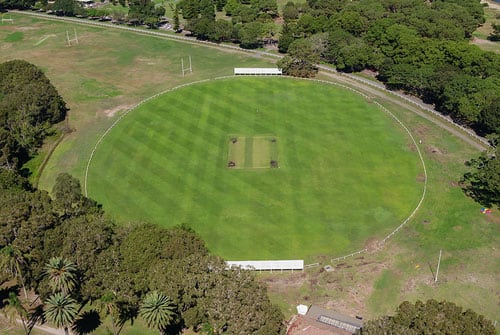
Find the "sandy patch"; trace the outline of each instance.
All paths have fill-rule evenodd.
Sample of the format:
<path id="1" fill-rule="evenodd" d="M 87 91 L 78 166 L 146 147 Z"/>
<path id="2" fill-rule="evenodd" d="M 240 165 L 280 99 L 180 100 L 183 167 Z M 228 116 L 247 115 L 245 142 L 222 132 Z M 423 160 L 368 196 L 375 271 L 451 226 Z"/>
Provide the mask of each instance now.
<path id="1" fill-rule="evenodd" d="M 118 112 L 129 109 L 134 106 L 132 105 L 121 105 L 102 111 L 102 113 L 108 117 L 112 117 Z"/>
<path id="2" fill-rule="evenodd" d="M 488 4 L 488 7 L 496 10 L 500 10 L 500 4 L 490 1 L 484 0 L 482 0 L 481 3 L 486 4 Z"/>

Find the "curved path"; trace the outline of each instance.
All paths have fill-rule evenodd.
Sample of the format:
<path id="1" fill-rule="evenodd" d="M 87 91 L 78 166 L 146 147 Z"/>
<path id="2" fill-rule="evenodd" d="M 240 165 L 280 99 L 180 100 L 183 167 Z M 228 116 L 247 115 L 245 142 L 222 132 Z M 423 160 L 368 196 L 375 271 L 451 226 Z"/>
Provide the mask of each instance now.
<path id="1" fill-rule="evenodd" d="M 439 113 L 430 105 L 424 103 L 417 98 L 397 92 L 386 89 L 382 83 L 369 80 L 350 74 L 340 73 L 330 66 L 322 65 L 318 65 L 319 69 L 328 76 L 358 89 L 383 98 L 387 99 L 393 103 L 400 105 L 432 122 L 480 150 L 484 150 L 490 147 L 489 142 L 484 138 L 479 136 L 470 130 L 453 122 L 451 119 Z M 267 57 L 275 60 L 284 57 L 283 55 L 262 51 L 243 49 L 237 46 L 203 41 L 175 34 L 170 34 L 158 31 L 130 27 L 126 26 L 69 17 L 61 17 L 34 12 L 12 10 L 11 12 L 24 15 L 34 16 L 49 20 L 70 22 L 75 24 L 99 27 L 125 30 L 140 34 L 191 44 L 201 45 L 222 50 L 238 52 L 256 56 L 257 57 Z"/>

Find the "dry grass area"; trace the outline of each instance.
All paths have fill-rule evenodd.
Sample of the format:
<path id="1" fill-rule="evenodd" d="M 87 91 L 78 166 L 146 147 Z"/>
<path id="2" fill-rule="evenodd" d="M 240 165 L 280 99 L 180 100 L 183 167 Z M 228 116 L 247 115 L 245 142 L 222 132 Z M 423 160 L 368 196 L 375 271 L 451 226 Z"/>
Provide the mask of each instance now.
<path id="1" fill-rule="evenodd" d="M 242 66 L 247 67 L 270 66 L 270 62 L 262 58 L 253 58 L 243 54 L 170 41 L 119 30 L 81 26 L 76 24 L 43 20 L 13 13 L 14 25 L 0 25 L 0 62 L 15 59 L 23 59 L 41 67 L 69 106 L 69 125 L 74 131 L 65 138 L 55 151 L 40 179 L 40 188 L 50 189 L 58 172 L 69 172 L 82 180 L 84 165 L 98 137 L 122 112 L 146 98 L 181 84 L 198 80 L 233 74 L 233 67 Z M 181 67 L 181 58 L 188 59 L 190 55 L 192 59 L 193 73 L 182 76 Z M 73 33 L 76 28 L 79 44 L 69 47 L 66 42 L 66 31 Z"/>
<path id="2" fill-rule="evenodd" d="M 496 3 L 492 1 L 488 1 L 484 0 L 483 3 L 488 5 L 484 8 L 485 14 L 486 22 L 476 30 L 473 34 L 472 43 L 480 47 L 481 49 L 498 53 L 500 53 L 500 42 L 493 42 L 488 40 L 487 38 L 493 30 L 492 28 L 492 24 L 500 24 L 500 4 Z"/>

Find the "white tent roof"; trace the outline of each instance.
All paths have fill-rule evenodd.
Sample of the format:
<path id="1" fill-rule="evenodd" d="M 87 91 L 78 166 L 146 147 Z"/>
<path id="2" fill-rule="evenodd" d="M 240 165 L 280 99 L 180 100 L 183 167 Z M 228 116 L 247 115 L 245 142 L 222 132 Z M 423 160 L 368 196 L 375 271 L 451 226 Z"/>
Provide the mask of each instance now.
<path id="1" fill-rule="evenodd" d="M 304 260 L 270 260 L 268 261 L 227 261 L 226 263 L 229 268 L 234 267 L 241 267 L 242 269 L 253 270 L 304 270 Z"/>
<path id="2" fill-rule="evenodd" d="M 277 68 L 234 68 L 234 74 L 237 75 L 280 75 L 282 74 L 282 70 Z"/>

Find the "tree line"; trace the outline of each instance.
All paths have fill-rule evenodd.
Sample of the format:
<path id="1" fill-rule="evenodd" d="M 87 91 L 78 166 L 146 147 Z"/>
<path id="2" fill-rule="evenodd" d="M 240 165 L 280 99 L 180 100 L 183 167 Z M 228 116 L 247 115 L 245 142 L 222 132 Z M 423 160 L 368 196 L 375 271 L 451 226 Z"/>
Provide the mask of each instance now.
<path id="1" fill-rule="evenodd" d="M 353 72 L 369 69 L 390 89 L 401 90 L 419 97 L 426 102 L 434 104 L 437 110 L 458 122 L 471 127 L 481 134 L 496 138 L 500 130 L 500 113 L 498 95 L 500 88 L 500 55 L 484 51 L 468 43 L 473 31 L 484 22 L 483 6 L 478 0 L 434 1 L 430 3 L 422 0 L 385 1 L 363 0 L 351 1 L 309 0 L 304 4 L 287 3 L 283 11 L 284 24 L 279 41 L 279 50 L 290 54 L 280 63 L 289 75 L 312 76 L 315 70 L 313 64 L 320 62 L 332 63 L 340 71 Z"/>

